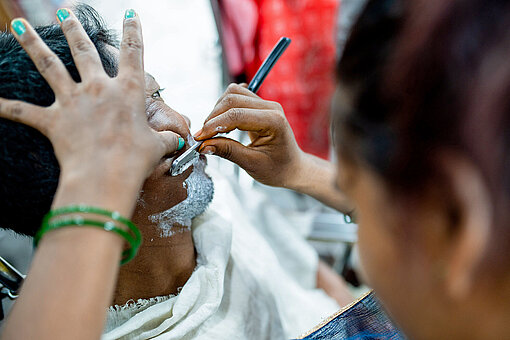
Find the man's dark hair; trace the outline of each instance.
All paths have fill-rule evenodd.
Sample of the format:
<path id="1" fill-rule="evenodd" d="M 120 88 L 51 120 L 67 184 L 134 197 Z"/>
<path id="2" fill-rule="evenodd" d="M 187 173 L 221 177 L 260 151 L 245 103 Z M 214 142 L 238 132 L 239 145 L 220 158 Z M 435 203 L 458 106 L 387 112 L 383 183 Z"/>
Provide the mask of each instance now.
<path id="1" fill-rule="evenodd" d="M 43 217 L 49 210 L 58 185 L 60 169 L 50 141 L 38 131 L 28 126 L 0 118 L 0 228 L 11 229 L 18 233 L 33 236 L 40 226 Z M 27 54 L 10 33 L 0 32 L 0 97 L 19 100 L 46 107 L 51 105 L 55 100 L 55 95 L 47 83 L 42 77 Z M 117 72 L 117 60 L 107 47 L 119 45 L 115 37 L 95 10 L 87 5 L 78 5 L 74 11 L 98 51 L 106 73 L 113 78 Z M 66 38 L 58 24 L 35 28 L 37 32 L 48 46 L 62 61 L 75 81 L 79 83 L 80 77 L 75 65 Z"/>

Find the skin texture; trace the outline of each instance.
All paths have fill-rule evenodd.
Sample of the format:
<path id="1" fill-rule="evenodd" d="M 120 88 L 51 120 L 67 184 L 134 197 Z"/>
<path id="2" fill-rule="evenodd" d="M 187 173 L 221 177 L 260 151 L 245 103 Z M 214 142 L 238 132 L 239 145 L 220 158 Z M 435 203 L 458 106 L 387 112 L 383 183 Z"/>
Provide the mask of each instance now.
<path id="1" fill-rule="evenodd" d="M 174 154 L 178 145 L 178 135 L 171 132 L 156 132 L 149 127 L 145 113 L 143 46 L 140 21 L 137 15 L 124 21 L 124 29 L 120 52 L 118 77 L 112 79 L 105 74 L 96 50 L 73 13 L 69 11 L 72 15 L 61 23 L 62 29 L 68 40 L 77 67 L 82 77 L 82 83 L 74 83 L 59 59 L 46 46 L 25 20 L 26 32 L 21 36 L 15 36 L 34 61 L 39 71 L 51 86 L 56 96 L 56 102 L 48 109 L 19 102 L 0 99 L 0 116 L 29 125 L 39 130 L 49 138 L 52 143 L 61 168 L 61 176 L 52 209 L 77 203 L 101 207 L 129 217 L 133 212 L 137 196 L 144 181 L 164 156 Z M 114 234 L 91 228 L 65 228 L 48 233 L 40 243 L 16 304 L 13 308 L 3 330 L 3 339 L 98 339 L 102 333 L 107 308 L 112 300 L 123 240 Z"/>
<path id="2" fill-rule="evenodd" d="M 137 205 L 132 220 L 142 232 L 143 242 L 135 259 L 120 268 L 113 304 L 124 305 L 129 299 L 151 298 L 157 296 L 163 296 L 177 293 L 177 289 L 185 284 L 196 266 L 196 256 L 191 233 L 188 228 L 175 224 L 172 229 L 175 233 L 170 237 L 161 237 L 161 232 L 157 224 L 150 222 L 149 216 L 169 209 L 187 198 L 187 192 L 183 185 L 184 180 L 191 174 L 192 167 L 179 176 L 170 176 L 169 171 L 172 160 L 185 151 L 186 148 L 169 158 L 162 159 L 159 166 L 155 170 L 146 180 L 140 193 Z M 146 89 L 146 113 L 148 118 L 149 126 L 156 131 L 173 131 L 178 133 L 186 139 L 190 135 L 189 120 L 166 105 L 160 95 L 160 86 L 152 76 L 146 73 L 145 77 Z"/>

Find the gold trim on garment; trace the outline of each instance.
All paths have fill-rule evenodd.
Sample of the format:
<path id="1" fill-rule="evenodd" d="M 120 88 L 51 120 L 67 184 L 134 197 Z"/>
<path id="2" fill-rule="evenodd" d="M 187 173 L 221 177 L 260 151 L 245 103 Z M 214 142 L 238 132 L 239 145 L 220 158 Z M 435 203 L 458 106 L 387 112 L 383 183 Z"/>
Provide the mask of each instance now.
<path id="1" fill-rule="evenodd" d="M 323 327 L 337 317 L 350 309 L 374 291 L 370 290 L 354 301 L 348 305 L 342 308 L 334 314 L 329 317 L 323 321 L 318 325 L 311 330 L 301 335 L 298 339 L 302 339 L 317 331 L 318 330 Z"/>

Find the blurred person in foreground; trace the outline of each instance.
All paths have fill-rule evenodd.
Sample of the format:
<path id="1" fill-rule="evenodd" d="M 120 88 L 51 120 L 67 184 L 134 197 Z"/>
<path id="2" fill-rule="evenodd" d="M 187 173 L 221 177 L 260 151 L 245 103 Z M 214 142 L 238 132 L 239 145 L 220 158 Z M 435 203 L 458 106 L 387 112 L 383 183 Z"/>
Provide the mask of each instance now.
<path id="1" fill-rule="evenodd" d="M 346 195 L 355 210 L 353 214 L 359 226 L 359 249 L 366 280 L 398 326 L 412 339 L 510 339 L 510 249 L 510 64 L 508 60 L 510 53 L 510 3 L 500 0 L 417 1 L 374 0 L 369 2 L 353 30 L 337 68 L 338 84 L 332 119 L 332 132 L 338 158 L 336 167 L 304 153 L 297 147 L 283 112 L 277 104 L 262 100 L 241 86 L 231 86 L 207 120 L 197 139 L 204 141 L 201 152 L 225 157 L 244 168 L 256 179 L 266 184 L 290 188 L 316 197 L 340 209 L 345 209 L 342 198 Z M 399 338 L 403 336 L 382 313 L 378 302 L 370 295 L 332 318 L 305 336 L 309 339 L 349 338 L 362 335 L 369 338 Z M 244 146 L 226 138 L 216 137 L 219 128 L 221 133 L 239 129 L 250 132 L 251 144 Z"/>

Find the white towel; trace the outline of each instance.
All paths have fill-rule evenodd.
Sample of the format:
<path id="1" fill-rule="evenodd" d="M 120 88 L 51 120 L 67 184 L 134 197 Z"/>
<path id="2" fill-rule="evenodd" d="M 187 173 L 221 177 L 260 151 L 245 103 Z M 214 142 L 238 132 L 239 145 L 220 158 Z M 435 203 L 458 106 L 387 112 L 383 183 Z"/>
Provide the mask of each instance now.
<path id="1" fill-rule="evenodd" d="M 319 323 L 322 319 L 339 309 L 338 305 L 321 290 L 314 289 L 316 272 L 317 258 L 304 243 L 299 245 L 298 238 L 287 237 L 288 249 L 303 250 L 295 256 L 301 264 L 283 268 L 282 261 L 269 244 L 282 244 L 283 240 L 269 242 L 265 239 L 267 233 L 262 233 L 254 225 L 236 197 L 228 181 L 213 171 L 217 195 L 206 213 L 194 221 L 192 232 L 198 256 L 197 267 L 178 295 L 134 303 L 124 308 L 110 309 L 105 333 L 102 339 L 281 339 L 296 337 Z M 281 221 L 273 228 L 287 228 L 276 215 L 274 221 Z M 275 237 L 289 235 L 287 231 L 273 234 Z M 303 259 L 303 254 L 307 254 L 308 259 Z M 265 221 L 274 220 L 266 216 Z M 285 252 L 287 257 L 293 255 Z"/>

